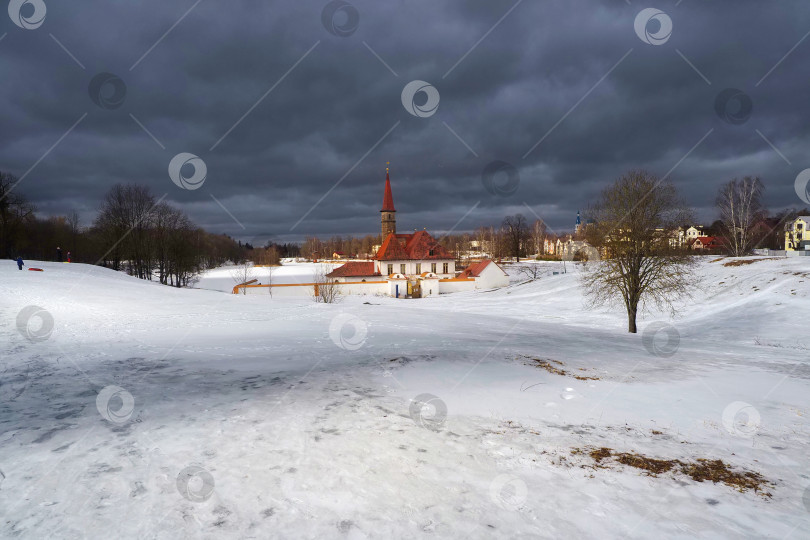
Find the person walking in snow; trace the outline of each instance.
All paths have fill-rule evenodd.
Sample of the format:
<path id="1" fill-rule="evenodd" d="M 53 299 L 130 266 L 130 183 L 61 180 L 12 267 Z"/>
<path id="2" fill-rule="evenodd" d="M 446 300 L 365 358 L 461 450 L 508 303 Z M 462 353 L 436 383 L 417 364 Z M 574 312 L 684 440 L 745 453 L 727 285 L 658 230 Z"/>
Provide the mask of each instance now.
<path id="1" fill-rule="evenodd" d="M 62 252 L 61 247 L 57 247 L 56 251 L 57 253 L 57 262 L 60 262 L 60 264 L 63 260 Z"/>
<path id="2" fill-rule="evenodd" d="M 18 256 L 18 258 L 16 260 L 17 265 L 19 270 L 22 270 L 24 264 L 23 260 L 21 256 Z"/>
<path id="3" fill-rule="evenodd" d="M 68 251 L 67 256 L 67 262 L 70 263 L 71 261 L 71 252 Z"/>

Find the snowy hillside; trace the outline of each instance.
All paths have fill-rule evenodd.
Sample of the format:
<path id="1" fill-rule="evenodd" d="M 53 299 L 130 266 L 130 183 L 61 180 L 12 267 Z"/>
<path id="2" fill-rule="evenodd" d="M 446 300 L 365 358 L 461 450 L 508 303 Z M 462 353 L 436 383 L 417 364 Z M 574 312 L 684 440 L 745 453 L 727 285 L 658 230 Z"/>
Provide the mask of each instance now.
<path id="1" fill-rule="evenodd" d="M 574 265 L 560 275 L 554 262 L 540 280 L 493 291 L 481 291 L 417 300 L 351 296 L 332 306 L 306 300 L 232 295 L 209 289 L 229 289 L 227 269 L 202 278 L 199 289 L 173 289 L 88 265 L 27 262 L 44 272 L 18 271 L 12 261 L 0 262 L 0 537 L 45 538 L 155 537 L 266 538 L 493 538 L 806 537 L 810 526 L 810 336 L 810 262 L 803 258 L 762 260 L 735 267 L 706 257 L 691 299 L 681 299 L 677 318 L 650 312 L 640 322 L 641 334 L 629 336 L 622 308 L 584 310 Z M 693 473 L 704 460 L 721 460 L 731 474 L 700 482 Z"/>

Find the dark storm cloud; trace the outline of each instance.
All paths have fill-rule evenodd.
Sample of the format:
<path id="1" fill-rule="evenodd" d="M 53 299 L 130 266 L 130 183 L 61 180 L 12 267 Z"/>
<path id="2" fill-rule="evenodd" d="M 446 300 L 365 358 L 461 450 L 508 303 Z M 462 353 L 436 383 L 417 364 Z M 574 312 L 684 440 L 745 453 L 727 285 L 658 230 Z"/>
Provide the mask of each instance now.
<path id="1" fill-rule="evenodd" d="M 385 163 L 390 160 L 399 227 L 445 231 L 457 224 L 458 231 L 499 222 L 506 213 L 522 212 L 532 220 L 537 213 L 554 229 L 570 229 L 574 216 L 610 181 L 628 169 L 642 166 L 662 176 L 673 169 L 672 179 L 706 222 L 714 217 L 712 204 L 718 184 L 736 175 L 759 174 L 766 182 L 768 203 L 773 209 L 800 205 L 792 186 L 797 173 L 810 165 L 806 152 L 810 103 L 804 69 L 810 56 L 810 39 L 785 56 L 810 31 L 810 11 L 802 1 L 663 1 L 654 5 L 672 18 L 673 34 L 663 46 L 649 45 L 637 37 L 632 22 L 645 5 L 618 0 L 405 2 L 351 1 L 359 16 L 359 27 L 346 38 L 333 35 L 321 24 L 325 2 L 60 2 L 44 0 L 48 13 L 41 27 L 27 31 L 0 16 L 0 72 L 4 74 L 0 95 L 0 169 L 22 176 L 41 159 L 18 187 L 46 214 L 65 214 L 77 208 L 89 220 L 106 190 L 116 182 L 140 182 L 182 207 L 207 229 L 246 238 L 298 239 L 303 236 L 377 232 Z M 169 161 L 183 151 L 203 158 L 209 172 L 202 189 L 183 192 L 168 177 Z M 413 79 L 433 84 L 441 95 L 437 113 L 424 119 L 410 115 L 401 104 L 400 92 Z M 729 86 L 746 92 L 754 106 L 750 119 L 738 125 L 723 122 L 715 113 L 715 97 Z M 522 179 L 515 193 L 493 196 L 480 181 L 483 168 L 494 159 L 514 164 Z M 101 108 L 92 102 L 87 85 L 101 71 L 118 75 L 127 87 L 121 107 Z M 43 158 L 47 151 L 86 113 L 76 127 Z"/>

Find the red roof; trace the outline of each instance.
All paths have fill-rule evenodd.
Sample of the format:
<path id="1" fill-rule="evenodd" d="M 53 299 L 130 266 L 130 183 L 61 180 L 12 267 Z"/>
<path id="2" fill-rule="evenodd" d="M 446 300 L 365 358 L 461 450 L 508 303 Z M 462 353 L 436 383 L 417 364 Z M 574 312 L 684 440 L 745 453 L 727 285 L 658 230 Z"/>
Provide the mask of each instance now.
<path id="1" fill-rule="evenodd" d="M 380 276 L 379 272 L 375 272 L 374 266 L 374 262 L 348 262 L 343 265 L 335 269 L 326 276 L 329 277 L 353 277 Z"/>
<path id="2" fill-rule="evenodd" d="M 702 246 L 720 246 L 724 244 L 723 240 L 721 238 L 713 236 L 704 236 L 696 238 L 695 243 L 699 242 Z"/>
<path id="3" fill-rule="evenodd" d="M 442 260 L 453 259 L 452 255 L 431 236 L 428 232 L 423 230 L 410 234 L 390 234 L 386 237 L 376 255 L 376 260 Z"/>
<path id="4" fill-rule="evenodd" d="M 395 212 L 392 193 L 388 171 L 386 174 L 386 179 L 383 204 L 381 211 Z"/>
<path id="5" fill-rule="evenodd" d="M 486 259 L 479 262 L 472 264 L 466 268 L 460 273 L 459 277 L 462 278 L 474 277 L 478 277 L 483 270 L 493 261 Z"/>
<path id="6" fill-rule="evenodd" d="M 399 235 L 392 233 L 390 233 L 383 242 L 376 255 L 375 259 L 380 260 L 405 260 L 410 258 L 404 247 L 405 242 L 404 239 L 411 235 Z"/>

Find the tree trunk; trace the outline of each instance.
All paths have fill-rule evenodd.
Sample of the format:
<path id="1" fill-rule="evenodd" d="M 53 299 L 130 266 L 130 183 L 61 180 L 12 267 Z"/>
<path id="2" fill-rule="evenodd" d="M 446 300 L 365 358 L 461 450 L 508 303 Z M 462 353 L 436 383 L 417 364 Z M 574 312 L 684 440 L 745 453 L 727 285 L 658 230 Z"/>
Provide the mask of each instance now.
<path id="1" fill-rule="evenodd" d="M 636 318 L 637 313 L 637 309 L 634 305 L 632 307 L 628 305 L 627 307 L 628 323 L 628 333 L 637 333 Z"/>

